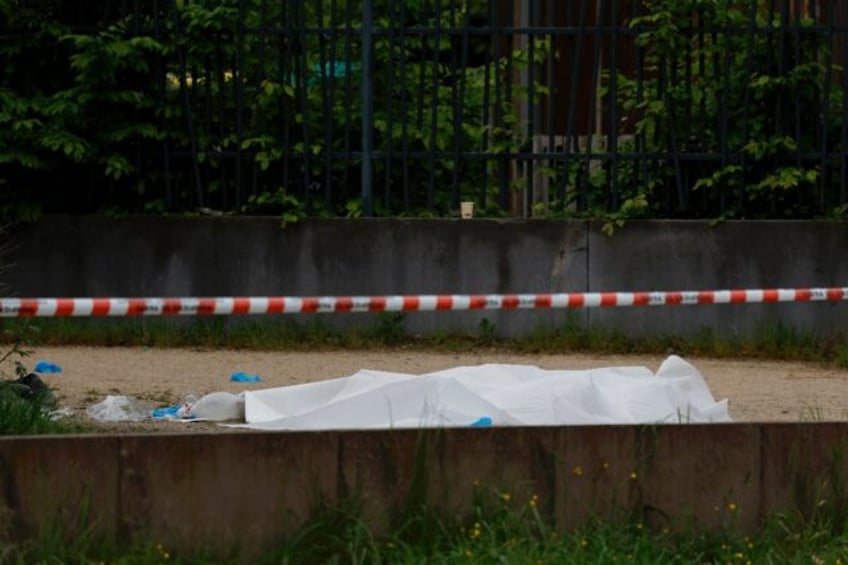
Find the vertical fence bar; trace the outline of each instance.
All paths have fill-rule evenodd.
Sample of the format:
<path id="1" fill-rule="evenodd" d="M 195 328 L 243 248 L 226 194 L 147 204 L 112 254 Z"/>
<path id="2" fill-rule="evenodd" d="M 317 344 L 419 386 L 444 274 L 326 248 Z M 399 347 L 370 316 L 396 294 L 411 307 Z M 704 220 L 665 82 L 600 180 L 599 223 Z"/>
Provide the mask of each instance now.
<path id="1" fill-rule="evenodd" d="M 219 142 L 227 137 L 230 133 L 230 125 L 227 120 L 228 114 L 228 103 L 231 99 L 228 95 L 224 69 L 232 63 L 229 58 L 229 53 L 225 51 L 230 44 L 235 38 L 224 42 L 221 32 L 217 32 L 213 37 L 217 40 L 215 47 L 215 58 L 212 69 L 207 72 L 210 77 L 214 74 L 217 84 L 217 108 L 207 113 L 207 133 L 212 131 L 214 124 L 213 120 L 217 117 L 217 138 Z M 211 182 L 211 175 L 216 173 L 220 175 L 220 191 L 224 205 L 230 203 L 228 192 L 230 185 L 227 167 L 224 165 L 226 156 L 220 143 L 216 143 L 209 149 L 209 154 L 215 161 L 216 167 L 208 166 L 204 167 L 206 183 Z M 204 7 L 208 9 L 212 8 L 211 3 L 207 0 Z M 207 69 L 211 66 L 208 59 L 203 63 Z M 209 78 L 210 88 L 211 93 L 211 78 Z"/>
<path id="2" fill-rule="evenodd" d="M 613 209 L 619 209 L 618 164 L 618 104 L 617 100 L 618 78 L 618 32 L 619 28 L 618 15 L 618 0 L 611 0 L 610 21 L 609 56 L 608 101 L 609 107 L 607 145 L 609 160 L 611 199 Z"/>
<path id="3" fill-rule="evenodd" d="M 336 191 L 332 169 L 334 164 L 334 150 L 333 143 L 335 135 L 335 124 L 332 114 L 336 99 L 336 92 L 338 84 L 338 77 L 334 75 L 330 80 L 327 92 L 328 107 L 331 115 L 327 120 L 327 126 L 325 148 L 327 155 L 326 165 L 328 169 L 325 178 L 325 201 L 329 207 L 333 204 Z M 331 65 L 338 64 L 337 42 L 338 42 L 337 0 L 330 0 L 329 12 L 330 46 L 329 60 Z M 344 70 L 344 77 L 352 72 L 350 60 L 346 60 L 342 62 Z"/>
<path id="4" fill-rule="evenodd" d="M 682 162 L 686 158 L 680 146 L 680 134 L 677 119 L 679 114 L 673 100 L 668 94 L 677 89 L 679 63 L 678 58 L 682 54 L 673 52 L 669 61 L 668 84 L 664 94 L 664 103 L 667 109 L 669 128 L 669 145 L 672 157 L 677 200 L 676 208 L 669 207 L 669 210 L 686 210 L 688 206 L 688 190 L 684 188 Z M 687 56 L 684 51 L 683 56 Z"/>
<path id="5" fill-rule="evenodd" d="M 635 114 L 635 120 L 637 124 L 644 118 L 644 110 L 642 104 L 644 99 L 645 83 L 645 48 L 640 44 L 638 31 L 634 39 L 636 47 L 635 52 L 636 98 L 637 104 Z M 639 162 L 639 177 L 642 181 L 643 190 L 647 194 L 650 189 L 650 180 L 648 176 L 648 161 L 649 157 L 648 152 L 649 146 L 647 142 L 647 136 L 644 130 L 639 131 L 637 127 L 635 130 L 636 142 L 636 150 Z M 642 15 L 640 2 L 633 2 L 633 17 L 639 17 Z"/>
<path id="6" fill-rule="evenodd" d="M 749 22 L 747 28 L 748 36 L 746 46 L 746 77 L 752 77 L 755 40 L 758 30 L 756 19 L 757 0 L 751 0 L 749 11 Z M 745 81 L 743 104 L 744 112 L 742 126 L 742 140 L 743 146 L 748 143 L 749 131 L 750 97 L 750 86 L 751 80 Z M 746 170 L 747 152 L 742 149 L 740 157 L 740 161 L 743 172 Z"/>
<path id="7" fill-rule="evenodd" d="M 140 22 L 142 18 L 142 15 L 140 11 L 140 5 L 138 0 L 133 0 L 132 7 L 133 36 L 138 37 L 141 33 L 141 29 Z M 143 170 L 143 161 L 142 138 L 137 132 L 134 136 L 135 154 L 135 170 Z M 149 32 L 145 31 L 146 36 Z"/>
<path id="8" fill-rule="evenodd" d="M 512 88 L 514 76 L 514 56 L 516 48 L 515 13 L 513 9 L 510 14 L 510 25 L 512 29 L 508 35 L 509 40 L 507 45 L 506 56 L 506 60 L 504 70 L 504 101 L 508 103 L 509 107 L 506 112 L 515 112 Z M 510 166 L 515 164 L 514 148 L 512 139 L 508 137 L 508 154 L 502 165 L 500 184 L 500 200 L 512 209 L 512 193 L 509 184 L 513 174 L 517 174 L 516 172 L 510 173 Z M 509 122 L 502 121 L 505 130 L 510 130 Z M 509 132 L 505 135 L 510 136 Z"/>
<path id="9" fill-rule="evenodd" d="M 780 20 L 778 48 L 778 75 L 781 80 L 785 78 L 787 61 L 786 46 L 789 6 L 788 0 L 782 0 L 778 9 L 780 10 L 779 15 Z M 788 96 L 782 88 L 778 97 L 776 112 L 776 135 L 784 135 L 785 130 L 783 117 L 784 113 L 784 108 L 787 104 Z M 773 166 L 775 169 L 780 165 L 777 154 L 773 159 Z"/>
<path id="10" fill-rule="evenodd" d="M 663 95 L 664 104 L 667 110 L 668 118 L 668 134 L 669 138 L 668 142 L 672 158 L 674 176 L 677 198 L 677 210 L 685 210 L 687 206 L 687 195 L 683 186 L 681 161 L 684 157 L 680 149 L 676 109 L 669 92 L 675 88 L 677 65 L 676 59 L 673 58 L 668 61 L 670 69 L 668 73 L 668 81 L 665 89 Z M 674 209 L 670 205 L 669 210 Z M 678 56 L 675 53 L 673 57 Z"/>
<path id="11" fill-rule="evenodd" d="M 362 30 L 361 34 L 362 48 L 362 81 L 361 85 L 362 107 L 361 125 L 362 129 L 362 161 L 361 184 L 362 212 L 365 217 L 373 216 L 373 164 L 372 160 L 373 152 L 373 107 L 374 103 L 373 96 L 373 0 L 363 0 L 362 9 Z"/>
<path id="12" fill-rule="evenodd" d="M 841 164 L 839 192 L 839 205 L 842 206 L 847 203 L 848 193 L 847 187 L 848 183 L 848 69 L 844 68 L 848 63 L 848 31 L 846 31 L 845 10 L 844 5 L 840 11 L 841 18 L 839 27 L 840 39 L 842 50 L 841 70 L 842 86 L 842 101 L 841 106 L 842 116 L 840 132 Z"/>
<path id="13" fill-rule="evenodd" d="M 244 60 L 244 46 L 246 31 L 245 21 L 246 15 L 246 9 L 244 0 L 238 0 L 238 24 L 236 28 L 237 40 L 236 60 L 232 74 L 232 80 L 234 84 L 236 112 L 235 174 L 234 203 L 236 209 L 240 208 L 243 198 L 242 158 L 243 120 L 244 105 L 243 86 L 242 82 L 245 75 Z"/>
<path id="14" fill-rule="evenodd" d="M 187 65 L 185 48 L 181 47 L 178 50 L 179 72 L 179 86 L 184 107 L 187 130 L 190 142 L 192 163 L 194 176 L 194 183 L 196 203 L 196 208 L 204 207 L 204 197 L 201 182 L 199 163 L 198 158 L 197 139 L 195 133 L 191 107 L 187 85 Z M 181 34 L 180 11 L 176 0 L 171 0 L 171 6 L 175 31 L 178 38 Z"/>
<path id="15" fill-rule="evenodd" d="M 706 72 L 705 68 L 706 58 L 704 52 L 704 35 L 705 15 L 702 7 L 693 12 L 693 26 L 692 47 L 694 51 L 692 58 L 692 64 L 699 78 L 698 90 L 702 93 L 697 99 L 693 98 L 692 103 L 693 113 L 690 126 L 691 140 L 698 151 L 707 153 L 709 144 L 704 142 L 706 103 L 705 89 L 702 83 Z M 700 190 L 699 206 L 701 212 L 709 209 L 710 195 L 708 190 Z M 702 174 L 703 169 L 699 168 L 698 175 Z M 695 195 L 690 187 L 690 194 Z"/>
<path id="16" fill-rule="evenodd" d="M 821 100 L 822 112 L 822 121 L 820 129 L 821 174 L 819 180 L 819 197 L 818 208 L 820 214 L 827 210 L 827 200 L 826 189 L 829 178 L 828 170 L 830 161 L 829 156 L 829 130 L 828 122 L 830 118 L 830 101 L 832 89 L 834 24 L 835 15 L 834 8 L 834 2 L 830 0 L 827 15 L 828 20 L 826 46 L 824 55 L 825 63 L 825 83 Z M 822 13 L 817 13 L 816 17 L 821 17 Z"/>
<path id="17" fill-rule="evenodd" d="M 722 87 L 719 96 L 719 126 L 721 162 L 721 167 L 724 171 L 729 162 L 728 137 L 729 116 L 728 115 L 730 79 L 731 64 L 733 55 L 732 51 L 731 38 L 732 29 L 729 19 L 726 19 L 722 30 L 724 47 L 724 55 L 719 66 L 721 70 L 721 81 Z M 721 211 L 725 212 L 725 199 L 726 189 L 723 185 L 721 188 Z"/>
<path id="18" fill-rule="evenodd" d="M 496 0 L 492 0 L 490 6 L 490 21 L 497 24 L 491 36 L 494 46 L 494 52 L 492 58 L 492 75 L 490 80 L 492 93 L 490 100 L 493 105 L 489 118 L 491 126 L 490 142 L 495 145 L 496 153 L 496 169 L 499 197 L 499 206 L 506 208 L 509 202 L 504 199 L 504 180 L 506 173 L 507 163 L 503 155 L 503 151 L 499 146 L 499 130 L 502 118 L 502 93 L 500 88 L 502 43 L 504 39 L 500 17 L 500 3 Z"/>
<path id="19" fill-rule="evenodd" d="M 451 3 L 449 10 L 449 21 L 448 38 L 450 45 L 451 66 L 450 70 L 452 133 L 452 147 L 454 154 L 449 158 L 453 160 L 451 171 L 450 207 L 454 209 L 458 207 L 460 200 L 458 186 L 458 169 L 459 161 L 457 157 L 461 123 L 458 118 L 460 114 L 459 84 L 459 78 L 464 71 L 458 67 L 457 56 L 457 49 L 453 41 L 453 33 L 457 27 L 455 22 L 456 12 L 456 5 Z"/>
<path id="20" fill-rule="evenodd" d="M 297 0 L 295 9 L 297 28 L 297 62 L 296 87 L 301 114 L 302 148 L 300 152 L 302 179 L 302 190 L 303 200 L 307 207 L 310 206 L 312 197 L 311 190 L 311 161 L 312 141 L 310 125 L 309 97 L 310 73 L 308 46 L 309 36 L 307 32 L 308 23 L 306 0 Z"/>
<path id="21" fill-rule="evenodd" d="M 384 110 L 386 124 L 384 138 L 385 149 L 384 160 L 384 205 L 387 209 L 391 209 L 391 190 L 392 184 L 391 180 L 393 155 L 393 139 L 395 123 L 395 111 L 394 104 L 389 103 Z M 397 0 L 389 0 L 388 15 L 389 26 L 388 30 L 388 59 L 386 95 L 386 100 L 390 101 L 394 99 L 396 64 L 395 50 L 396 46 L 396 34 L 398 22 L 397 15 Z M 402 83 L 401 88 L 405 87 Z"/>
<path id="22" fill-rule="evenodd" d="M 533 204 L 536 200 L 535 188 L 533 180 L 537 163 L 533 141 L 535 136 L 535 114 L 536 110 L 534 101 L 535 65 L 535 27 L 536 23 L 535 2 L 529 2 L 527 8 L 524 34 L 526 38 L 528 66 L 526 72 L 526 94 L 527 100 L 525 105 L 526 111 L 526 136 L 529 141 L 531 154 L 524 162 L 523 170 L 525 171 L 524 186 L 525 194 L 523 216 L 526 217 L 532 215 Z"/>
<path id="23" fill-rule="evenodd" d="M 259 52 L 256 84 L 258 89 L 262 89 L 268 76 L 267 51 L 269 24 L 267 5 L 268 0 L 260 0 L 259 16 L 260 26 L 258 34 L 259 44 Z M 259 137 L 268 131 L 268 126 L 262 115 L 262 111 L 254 98 L 252 102 L 252 114 L 255 118 L 254 122 L 253 135 Z M 255 149 L 249 156 L 251 163 L 251 185 L 250 194 L 255 195 L 258 191 L 260 171 Z"/>
<path id="24" fill-rule="evenodd" d="M 283 20 L 283 40 L 280 45 L 278 65 L 278 79 L 280 84 L 291 87 L 292 78 L 291 49 L 293 42 L 292 35 L 291 16 L 289 12 L 290 4 L 287 0 L 279 0 L 281 13 Z M 292 161 L 293 160 L 291 135 L 292 121 L 291 105 L 284 103 L 281 109 L 283 116 L 282 132 L 283 138 L 283 188 L 287 194 L 291 194 L 290 182 Z"/>
<path id="25" fill-rule="evenodd" d="M 335 122 L 332 115 L 336 99 L 336 92 L 338 85 L 338 76 L 333 75 L 330 79 L 326 94 L 328 102 L 327 107 L 330 115 L 327 119 L 327 128 L 325 142 L 325 149 L 327 157 L 325 162 L 327 169 L 325 177 L 325 203 L 331 207 L 335 199 L 336 188 L 334 185 L 335 179 L 333 175 L 334 155 Z M 337 0 L 330 0 L 329 7 L 329 34 L 330 39 L 329 52 L 329 61 L 331 66 L 338 65 L 338 49 L 337 45 L 339 36 L 337 27 L 338 25 Z M 352 72 L 350 61 L 345 59 L 342 63 L 344 70 L 344 77 Z"/>
<path id="26" fill-rule="evenodd" d="M 174 211 L 175 205 L 172 187 L 171 170 L 170 159 L 171 161 L 170 146 L 167 135 L 162 136 L 162 159 L 166 209 L 170 211 Z M 159 54 L 156 58 L 155 71 L 158 90 L 159 103 L 163 108 L 167 103 L 167 96 L 166 73 L 167 65 L 163 54 Z M 163 42 L 162 19 L 163 15 L 158 0 L 153 0 L 153 13 L 154 37 L 157 42 Z M 164 115 L 159 118 L 158 125 L 163 132 L 167 131 L 166 124 L 166 119 Z"/>
<path id="27" fill-rule="evenodd" d="M 578 135 L 576 129 L 578 88 L 582 59 L 582 52 L 586 13 L 588 0 L 581 0 L 579 10 L 576 32 L 573 37 L 572 58 L 570 67 L 571 73 L 569 84 L 569 91 L 566 133 L 566 139 L 561 158 L 564 180 L 562 184 L 560 198 L 565 205 L 567 196 L 566 192 L 570 178 L 570 154 L 573 150 L 579 154 L 579 147 L 577 143 Z M 579 196 L 579 185 L 581 175 L 579 171 L 575 176 L 575 183 L 574 192 Z M 571 8 L 569 8 L 568 22 L 571 23 Z"/>
<path id="28" fill-rule="evenodd" d="M 804 105 L 800 93 L 800 88 L 793 88 L 794 94 L 794 123 L 795 159 L 794 166 L 799 170 L 802 166 L 801 153 L 804 149 L 802 135 L 802 109 Z M 801 28 L 801 6 L 799 0 L 795 0 L 793 8 L 794 16 L 794 21 L 792 22 L 793 34 L 793 56 L 790 67 L 790 73 L 794 73 L 796 67 L 802 64 L 801 56 L 802 58 L 801 45 L 802 41 Z M 797 203 L 799 207 L 804 205 L 804 191 L 796 187 Z M 775 198 L 773 204 L 772 212 L 777 213 Z"/>
<path id="29" fill-rule="evenodd" d="M 596 88 L 599 81 L 602 62 L 604 13 L 605 2 L 597 2 L 595 8 L 593 42 L 589 106 L 587 113 L 589 117 L 587 126 L 586 145 L 583 157 L 584 173 L 586 174 L 582 202 L 584 209 L 588 208 L 590 187 L 590 183 L 594 146 L 595 131 L 598 126 L 596 114 L 599 104 Z M 607 190 L 609 185 L 609 179 L 607 179 Z"/>
<path id="30" fill-rule="evenodd" d="M 435 0 L 433 7 L 433 20 L 435 24 L 435 30 L 433 42 L 431 69 L 432 74 L 431 81 L 432 91 L 430 101 L 430 142 L 428 150 L 429 172 L 427 206 L 429 210 L 433 210 L 436 202 L 435 196 L 436 186 L 436 158 L 438 143 L 438 115 L 439 93 L 439 64 L 441 33 L 440 19 L 441 15 L 441 6 L 439 0 Z"/>
<path id="31" fill-rule="evenodd" d="M 547 137 L 546 154 L 556 153 L 556 137 L 558 133 L 558 105 L 553 102 L 558 93 L 559 82 L 556 77 L 556 67 L 554 63 L 556 56 L 557 34 L 551 32 L 547 35 L 548 41 L 548 50 L 546 60 L 545 79 L 548 90 L 545 99 L 545 115 L 547 121 L 545 125 Z M 544 162 L 546 169 L 542 176 L 544 185 L 545 205 L 546 211 L 550 211 L 551 191 L 552 180 L 556 180 L 556 175 L 550 175 L 551 161 L 547 159 Z M 558 2 L 551 2 L 550 11 L 547 15 L 547 25 L 553 28 L 558 25 Z M 561 211 L 565 210 L 564 203 L 560 201 Z"/>
<path id="32" fill-rule="evenodd" d="M 484 177 L 480 198 L 480 204 L 484 207 L 488 205 L 488 196 L 491 170 L 490 141 L 490 129 L 493 122 L 493 114 L 491 110 L 491 85 L 492 63 L 492 40 L 494 33 L 489 30 L 483 64 L 483 84 L 481 122 L 484 126 L 481 142 L 480 149 L 485 155 L 483 170 Z M 488 0 L 487 7 L 487 22 L 490 27 L 494 25 L 495 13 L 493 6 L 496 0 Z"/>
<path id="33" fill-rule="evenodd" d="M 685 48 L 680 51 L 684 59 L 683 64 L 683 78 L 685 93 L 685 107 L 681 109 L 682 119 L 682 129 L 680 133 L 682 140 L 682 144 L 686 152 L 693 151 L 692 107 L 694 82 L 695 78 L 693 74 L 694 57 L 693 48 L 695 41 L 695 11 L 694 7 L 686 16 Z M 682 177 L 685 199 L 682 209 L 687 210 L 692 197 L 692 188 L 693 184 L 692 175 L 697 175 L 694 164 L 690 156 L 684 154 L 683 160 L 685 165 L 682 173 Z"/>
<path id="34" fill-rule="evenodd" d="M 407 80 L 407 66 L 406 62 L 408 57 L 407 46 L 406 15 L 406 1 L 400 0 L 399 19 L 401 27 L 400 38 L 400 66 L 401 100 L 401 133 L 402 185 L 404 209 L 409 210 L 411 206 L 411 199 L 409 183 L 409 144 L 408 129 L 410 117 L 409 106 L 409 90 Z"/>
<path id="35" fill-rule="evenodd" d="M 465 1 L 465 11 L 462 23 L 462 29 L 460 51 L 459 85 L 457 86 L 456 72 L 454 76 L 454 92 L 455 96 L 454 107 L 454 163 L 452 179 L 453 203 L 454 207 L 458 206 L 460 200 L 464 198 L 459 188 L 459 181 L 460 165 L 463 161 L 460 156 L 461 142 L 463 132 L 462 127 L 464 111 L 464 105 L 469 49 L 470 14 L 471 10 L 470 0 Z M 458 24 L 454 22 L 453 14 L 450 21 L 453 28 Z"/>
<path id="36" fill-rule="evenodd" d="M 344 165 L 342 175 L 342 185 L 347 193 L 350 193 L 348 188 L 350 181 L 349 172 L 351 168 L 352 157 L 351 142 L 353 122 L 352 115 L 352 102 L 353 96 L 352 73 L 348 72 L 345 76 L 344 87 L 344 99 L 348 102 L 344 104 Z M 344 53 L 344 59 L 347 65 L 351 64 L 353 55 L 352 54 L 353 22 L 354 17 L 353 4 L 353 0 L 345 0 Z M 361 193 L 362 187 L 359 188 Z M 364 68 L 362 72 L 364 75 Z"/>
<path id="37" fill-rule="evenodd" d="M 332 99 L 332 87 L 337 71 L 334 57 L 328 56 L 327 35 L 323 7 L 323 1 L 314 3 L 316 14 L 316 22 L 315 26 L 318 30 L 319 83 L 321 87 L 321 105 L 323 113 L 323 138 L 321 144 L 321 148 L 323 159 L 323 198 L 324 204 L 330 207 L 332 202 L 331 195 L 331 176 L 332 165 L 331 161 Z"/>

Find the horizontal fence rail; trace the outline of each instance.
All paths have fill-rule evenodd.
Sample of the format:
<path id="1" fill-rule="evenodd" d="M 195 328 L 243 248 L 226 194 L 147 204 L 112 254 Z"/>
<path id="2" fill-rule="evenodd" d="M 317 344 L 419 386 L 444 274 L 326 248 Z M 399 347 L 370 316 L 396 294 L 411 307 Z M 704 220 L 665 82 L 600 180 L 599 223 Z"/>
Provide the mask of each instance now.
<path id="1" fill-rule="evenodd" d="M 239 315 L 377 312 L 407 312 L 529 309 L 568 309 L 602 307 L 660 306 L 814 302 L 839 302 L 848 300 L 848 287 L 817 287 L 811 288 L 620 292 L 513 294 L 472 294 L 292 297 L 225 297 L 129 298 L 0 298 L 0 317 L 98 317 L 184 315 Z"/>

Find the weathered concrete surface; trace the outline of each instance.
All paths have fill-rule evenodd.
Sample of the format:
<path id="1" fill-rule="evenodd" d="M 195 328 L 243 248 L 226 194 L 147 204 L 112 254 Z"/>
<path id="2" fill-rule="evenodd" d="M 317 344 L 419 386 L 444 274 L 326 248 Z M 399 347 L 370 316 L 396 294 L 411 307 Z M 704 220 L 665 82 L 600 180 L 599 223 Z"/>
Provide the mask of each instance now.
<path id="1" fill-rule="evenodd" d="M 62 216 L 45 218 L 38 224 L 14 229 L 4 277 L 9 295 L 30 297 L 83 296 L 206 296 L 289 295 L 293 296 L 464 293 L 530 293 L 600 291 L 673 290 L 848 285 L 848 262 L 838 260 L 848 246 L 848 230 L 843 222 L 787 221 L 725 222 L 715 226 L 699 221 L 631 221 L 610 236 L 603 234 L 600 223 L 574 220 L 478 220 L 438 219 L 305 220 L 282 228 L 275 218 L 226 217 L 222 218 L 142 217 L 119 218 Z M 693 333 L 707 327 L 725 335 L 745 335 L 779 322 L 798 329 L 825 332 L 841 331 L 848 323 L 846 304 L 807 304 L 650 307 L 574 310 L 541 310 L 408 313 L 404 319 L 405 329 L 411 332 L 477 331 L 483 319 L 492 322 L 500 335 L 517 336 L 562 325 L 568 319 L 632 333 L 663 334 Z M 311 322 L 317 320 L 337 328 L 370 325 L 377 316 L 359 313 L 339 315 L 285 315 L 287 321 Z"/>
<path id="2" fill-rule="evenodd" d="M 10 266 L 5 278 L 12 296 L 241 296 L 288 295 L 295 296 L 586 291 L 585 224 L 540 222 L 527 229 L 527 224 L 508 221 L 350 220 L 308 220 L 282 228 L 276 218 L 156 218 L 50 217 L 36 225 L 21 227 L 12 236 L 14 248 L 7 258 Z M 446 331 L 477 328 L 485 317 L 502 331 L 513 333 L 564 322 L 565 311 L 534 311 L 500 312 L 426 312 L 409 315 L 406 321 L 409 332 Z M 358 313 L 341 316 L 322 316 L 321 321 L 337 328 L 373 324 L 375 315 Z M 316 315 L 288 315 L 285 319 L 312 322 Z"/>
<path id="3" fill-rule="evenodd" d="M 606 426 L 337 432 L 182 434 L 0 438 L 0 500 L 5 537 L 22 540 L 45 533 L 75 536 L 91 527 L 92 536 L 120 541 L 141 537 L 180 551 L 236 549 L 246 556 L 258 554 L 298 531 L 318 509 L 356 503 L 366 524 L 378 533 L 400 523 L 406 511 L 416 512 L 425 506 L 446 520 L 469 520 L 475 503 L 525 510 L 531 499 L 558 529 L 578 527 L 591 518 L 640 521 L 657 530 L 713 529 L 729 526 L 748 531 L 776 512 L 844 512 L 846 501 L 848 424 L 841 423 Z"/>
<path id="4" fill-rule="evenodd" d="M 317 433 L 298 435 L 170 435 L 161 441 L 142 436 L 121 438 L 119 456 L 121 487 L 119 501 L 120 531 L 126 534 L 150 533 L 157 542 L 172 547 L 181 547 L 200 541 L 203 547 L 211 550 L 260 547 L 269 544 L 282 531 L 291 531 L 305 522 L 319 503 L 337 504 L 338 434 Z"/>
<path id="5" fill-rule="evenodd" d="M 848 506 L 848 432 L 844 426 L 833 423 L 813 424 L 787 424 L 767 426 L 762 429 L 761 445 L 763 462 L 762 469 L 763 497 L 760 504 L 765 508 L 774 508 L 783 511 L 797 510 L 807 517 L 824 511 L 828 506 L 839 505 L 845 510 Z"/>
<path id="6" fill-rule="evenodd" d="M 62 533 L 70 538 L 89 533 L 94 536 L 112 537 L 119 532 L 120 500 L 122 485 L 119 459 L 121 438 L 103 436 L 79 437 L 43 437 L 38 439 L 5 437 L 0 442 L 0 492 L 2 496 L 0 515 L 0 533 L 16 538 L 27 538 Z"/>
<path id="7" fill-rule="evenodd" d="M 701 221 L 652 221 L 628 223 L 611 238 L 601 233 L 599 224 L 593 224 L 588 231 L 589 267 L 589 287 L 594 291 L 623 291 L 684 289 L 781 288 L 848 285 L 848 267 L 839 260 L 848 244 L 848 225 L 843 222 L 785 221 L 732 221 L 713 226 Z M 704 307 L 654 308 L 593 309 L 588 313 L 592 324 L 616 327 L 626 332 L 649 332 L 655 327 L 667 333 L 686 334 L 708 326 L 724 335 L 745 334 L 769 324 L 781 323 L 807 331 L 826 331 L 843 327 L 848 319 L 848 303 L 812 304 L 724 305 Z"/>

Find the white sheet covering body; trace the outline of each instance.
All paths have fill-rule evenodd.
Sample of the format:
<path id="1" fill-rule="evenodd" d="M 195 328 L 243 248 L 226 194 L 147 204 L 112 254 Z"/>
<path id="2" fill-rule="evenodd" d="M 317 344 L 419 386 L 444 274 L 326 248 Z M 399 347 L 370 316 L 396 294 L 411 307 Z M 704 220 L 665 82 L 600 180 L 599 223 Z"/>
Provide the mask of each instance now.
<path id="1" fill-rule="evenodd" d="M 726 400 L 716 401 L 702 376 L 694 366 L 677 356 L 669 356 L 655 374 L 645 367 L 615 367 L 585 370 L 546 370 L 532 365 L 492 364 L 459 367 L 421 375 L 369 370 L 361 370 L 347 377 L 312 383 L 244 392 L 245 427 L 269 430 L 326 430 L 529 425 L 537 426 L 552 425 L 731 422 Z"/>

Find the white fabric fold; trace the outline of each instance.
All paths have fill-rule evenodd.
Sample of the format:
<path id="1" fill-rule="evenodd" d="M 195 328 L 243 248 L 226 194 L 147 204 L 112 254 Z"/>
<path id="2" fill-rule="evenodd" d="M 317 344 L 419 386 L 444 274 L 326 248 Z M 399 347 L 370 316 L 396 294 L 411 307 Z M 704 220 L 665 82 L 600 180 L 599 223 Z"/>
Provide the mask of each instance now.
<path id="1" fill-rule="evenodd" d="M 655 373 L 644 367 L 613 367 L 585 370 L 546 370 L 533 365 L 491 364 L 458 367 L 421 375 L 365 370 L 346 377 L 306 384 L 245 392 L 245 427 L 269 430 L 323 430 L 464 427 L 473 425 L 516 426 L 669 423 L 731 422 L 727 400 L 716 401 L 699 370 L 678 356 L 669 356 Z"/>

